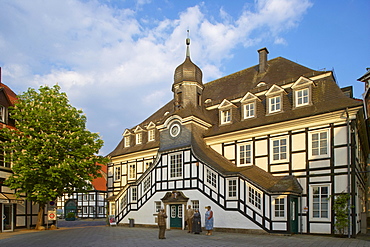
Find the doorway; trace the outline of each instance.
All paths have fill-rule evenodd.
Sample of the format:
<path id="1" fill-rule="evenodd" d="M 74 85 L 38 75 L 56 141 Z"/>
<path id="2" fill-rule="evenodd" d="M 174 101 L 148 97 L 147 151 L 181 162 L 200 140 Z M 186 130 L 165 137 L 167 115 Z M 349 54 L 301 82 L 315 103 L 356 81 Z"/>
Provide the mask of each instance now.
<path id="1" fill-rule="evenodd" d="M 298 198 L 296 197 L 291 197 L 290 202 L 290 229 L 291 233 L 298 233 Z"/>
<path id="2" fill-rule="evenodd" d="M 3 208 L 2 210 L 3 214 L 2 219 L 3 219 L 2 230 L 3 232 L 12 231 L 13 231 L 13 204 L 3 204 Z"/>
<path id="3" fill-rule="evenodd" d="M 182 228 L 182 220 L 183 214 L 182 209 L 183 205 L 181 204 L 174 204 L 170 205 L 170 227 L 173 228 Z"/>

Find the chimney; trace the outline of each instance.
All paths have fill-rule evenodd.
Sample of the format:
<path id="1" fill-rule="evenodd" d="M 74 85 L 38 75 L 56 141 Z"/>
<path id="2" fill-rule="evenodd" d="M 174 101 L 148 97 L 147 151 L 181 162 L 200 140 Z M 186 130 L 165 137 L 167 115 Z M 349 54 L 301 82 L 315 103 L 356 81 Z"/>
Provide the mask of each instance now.
<path id="1" fill-rule="evenodd" d="M 267 72 L 266 71 L 268 66 L 267 63 L 267 54 L 269 53 L 267 49 L 268 48 L 262 48 L 258 50 L 259 56 L 259 73 Z"/>

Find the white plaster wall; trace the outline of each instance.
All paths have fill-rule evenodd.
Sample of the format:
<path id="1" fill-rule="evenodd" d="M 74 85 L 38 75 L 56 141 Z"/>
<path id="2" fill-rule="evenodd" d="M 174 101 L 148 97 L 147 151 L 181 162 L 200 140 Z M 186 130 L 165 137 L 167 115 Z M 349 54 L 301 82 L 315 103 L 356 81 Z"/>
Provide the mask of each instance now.
<path id="1" fill-rule="evenodd" d="M 311 160 L 313 161 L 309 161 L 309 168 L 315 168 L 328 167 L 329 169 L 330 165 L 330 160 Z"/>
<path id="2" fill-rule="evenodd" d="M 347 156 L 348 158 L 347 151 L 347 147 L 343 147 L 341 148 L 335 148 L 334 151 L 334 162 L 335 166 L 338 166 L 347 165 Z"/>
<path id="3" fill-rule="evenodd" d="M 202 227 L 204 224 L 205 206 L 211 206 L 214 214 L 214 227 L 226 228 L 233 227 L 231 228 L 250 229 L 262 229 L 256 225 L 238 212 L 234 211 L 226 211 L 212 202 L 200 192 L 196 190 L 186 190 L 188 191 L 183 191 L 184 195 L 189 198 L 188 204 L 189 206 L 192 200 L 199 200 L 199 210 L 200 208 Z M 149 199 L 142 207 L 139 211 L 132 211 L 123 219 L 121 223 L 128 223 L 128 218 L 134 218 L 136 224 L 143 224 L 156 225 L 155 220 L 155 216 L 152 215 L 155 214 L 155 201 L 159 201 L 165 194 L 165 192 L 158 192 Z M 169 217 L 168 219 L 167 226 L 169 226 Z M 167 216 L 169 213 L 167 210 Z"/>
<path id="4" fill-rule="evenodd" d="M 294 134 L 292 137 L 292 151 L 299 151 L 304 150 L 306 149 L 305 144 L 305 133 L 300 133 L 302 134 Z"/>
<path id="5" fill-rule="evenodd" d="M 295 153 L 293 154 L 292 155 L 292 169 L 295 170 L 306 169 L 306 154 L 304 153 Z"/>
<path id="6" fill-rule="evenodd" d="M 271 171 L 271 172 L 275 172 L 280 171 L 278 172 L 288 171 L 289 169 L 289 165 L 287 164 L 281 164 L 277 165 L 273 165 L 270 167 Z"/>
<path id="7" fill-rule="evenodd" d="M 215 145 L 211 145 L 211 149 L 212 148 L 217 152 L 220 154 L 222 154 L 222 145 L 221 144 L 217 144 Z"/>
<path id="8" fill-rule="evenodd" d="M 255 165 L 262 169 L 266 171 L 268 171 L 268 158 L 266 157 L 262 157 L 264 158 L 256 158 L 255 160 L 256 164 Z"/>
<path id="9" fill-rule="evenodd" d="M 255 142 L 255 152 L 256 156 L 265 155 L 267 155 L 267 140 L 260 140 Z"/>
<path id="10" fill-rule="evenodd" d="M 286 223 L 280 222 L 273 222 L 272 225 L 272 230 L 279 230 L 286 231 L 287 229 Z"/>
<path id="11" fill-rule="evenodd" d="M 184 162 L 190 162 L 190 151 L 188 150 L 184 152 Z"/>
<path id="12" fill-rule="evenodd" d="M 330 223 L 320 223 L 322 224 L 316 223 L 310 223 L 310 233 L 328 234 L 330 234 L 330 227 L 331 229 Z"/>
<path id="13" fill-rule="evenodd" d="M 235 147 L 234 145 L 232 146 L 225 146 L 224 149 L 224 156 L 228 159 L 230 160 L 235 159 Z"/>
<path id="14" fill-rule="evenodd" d="M 334 145 L 342 145 L 347 143 L 347 127 L 345 126 L 341 127 L 336 127 L 334 130 Z"/>
<path id="15" fill-rule="evenodd" d="M 335 193 L 347 192 L 347 175 L 338 175 L 334 177 L 335 191 Z"/>
<path id="16" fill-rule="evenodd" d="M 141 161 L 139 162 L 137 162 L 136 169 L 137 169 L 137 173 L 142 173 L 144 171 L 143 168 L 143 162 Z"/>
<path id="17" fill-rule="evenodd" d="M 330 180 L 330 176 L 324 176 L 320 177 L 311 177 L 310 179 L 310 183 L 321 182 L 329 182 Z"/>

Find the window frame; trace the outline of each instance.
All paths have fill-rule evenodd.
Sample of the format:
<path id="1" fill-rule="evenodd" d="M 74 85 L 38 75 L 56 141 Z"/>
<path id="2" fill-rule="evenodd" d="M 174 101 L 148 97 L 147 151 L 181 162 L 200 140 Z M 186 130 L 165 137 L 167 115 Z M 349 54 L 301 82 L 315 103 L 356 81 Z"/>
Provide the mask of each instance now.
<path id="1" fill-rule="evenodd" d="M 0 122 L 5 123 L 6 123 L 7 119 L 6 113 L 7 111 L 6 107 L 2 105 L 0 105 Z"/>
<path id="2" fill-rule="evenodd" d="M 287 218 L 287 197 L 285 196 L 278 196 L 271 198 L 273 199 L 272 203 L 273 207 L 272 218 L 276 220 L 286 220 Z M 278 204 L 280 207 L 281 208 L 276 208 L 277 204 L 276 204 L 276 200 L 279 200 L 280 204 Z M 279 214 L 277 217 L 276 213 L 279 212 Z M 283 214 L 281 217 L 281 212 L 283 212 Z M 283 200 L 283 203 L 281 203 L 281 200 Z"/>
<path id="3" fill-rule="evenodd" d="M 197 210 L 195 209 L 199 210 L 200 207 L 199 200 L 191 200 L 191 205 L 193 210 Z"/>
<path id="4" fill-rule="evenodd" d="M 275 138 L 271 138 L 270 143 L 270 162 L 273 163 L 277 163 L 288 162 L 289 160 L 289 138 L 285 136 L 281 137 Z M 281 143 L 282 140 L 285 140 L 285 153 L 285 158 L 282 158 L 282 156 L 284 153 L 284 152 L 281 152 L 282 148 L 284 147 Z M 275 148 L 274 143 L 277 141 L 279 141 L 279 145 L 276 147 Z M 278 155 L 279 157 L 279 159 L 275 159 L 275 155 Z M 279 152 L 278 154 L 275 153 L 277 147 Z"/>
<path id="5" fill-rule="evenodd" d="M 183 156 L 182 152 L 179 152 L 175 153 L 169 154 L 169 179 L 178 179 L 183 177 Z M 172 162 L 174 161 L 175 163 Z"/>
<path id="6" fill-rule="evenodd" d="M 215 188 L 213 189 L 217 190 L 217 182 L 218 178 L 217 173 L 212 170 L 208 168 L 206 168 L 205 178 L 206 184 L 212 188 Z"/>
<path id="7" fill-rule="evenodd" d="M 309 87 L 302 87 L 304 88 L 295 89 L 294 91 L 295 103 L 295 107 L 299 107 L 306 106 L 311 104 L 311 91 Z M 306 91 L 307 89 L 307 93 L 306 97 L 305 95 L 299 96 L 298 94 L 303 91 Z M 303 102 L 305 98 L 307 98 L 307 102 L 298 103 L 301 98 Z"/>
<path id="8" fill-rule="evenodd" d="M 135 180 L 136 178 L 136 163 L 131 163 L 129 164 L 128 165 L 129 169 L 128 170 L 128 179 L 131 180 Z"/>
<path id="9" fill-rule="evenodd" d="M 238 179 L 236 178 L 230 178 L 228 179 L 227 180 L 227 199 L 237 199 L 238 197 Z M 230 183 L 234 183 L 235 184 L 230 184 Z"/>
<path id="10" fill-rule="evenodd" d="M 135 186 L 134 185 L 131 189 L 131 201 L 133 202 L 137 202 L 138 195 L 137 191 L 137 187 Z"/>
<path id="11" fill-rule="evenodd" d="M 156 141 L 155 140 L 155 130 L 154 129 L 150 129 L 149 131 L 148 129 L 148 142 Z"/>
<path id="12" fill-rule="evenodd" d="M 226 108 L 228 109 L 224 109 L 220 110 L 220 123 L 221 125 L 226 124 L 228 124 L 232 122 L 232 109 L 230 108 Z M 226 114 L 227 113 L 229 114 Z"/>
<path id="13" fill-rule="evenodd" d="M 329 184 L 310 184 L 309 187 L 310 194 L 309 198 L 310 202 L 309 210 L 310 220 L 313 221 L 317 221 L 330 222 L 331 220 L 331 185 Z M 319 201 L 320 217 L 314 217 L 314 190 L 316 188 L 320 188 L 320 193 L 322 188 L 326 187 L 327 189 L 327 194 L 319 194 L 319 196 L 324 195 L 326 195 L 326 197 L 319 198 Z M 327 217 L 322 217 L 322 214 L 324 211 L 322 207 L 322 202 L 326 202 L 327 208 Z"/>
<path id="14" fill-rule="evenodd" d="M 237 148 L 237 163 L 236 161 L 237 166 L 245 166 L 252 165 L 253 157 L 253 147 L 252 142 L 244 142 L 242 143 L 238 143 Z M 242 164 L 241 159 L 242 161 L 242 153 L 241 148 L 248 146 L 250 147 L 250 150 L 248 151 L 245 150 L 244 152 L 247 153 L 249 152 L 250 153 L 249 160 L 250 158 L 250 162 L 246 162 Z M 244 162 L 247 158 L 248 160 L 248 157 L 244 157 Z"/>
<path id="15" fill-rule="evenodd" d="M 161 201 L 156 201 L 155 200 L 154 205 L 155 209 L 154 207 L 156 213 L 158 213 L 162 207 L 162 205 Z"/>
<path id="16" fill-rule="evenodd" d="M 121 171 L 121 167 L 120 165 L 115 167 L 114 168 L 114 181 L 120 181 L 121 179 L 121 175 L 122 175 Z"/>
<path id="17" fill-rule="evenodd" d="M 125 147 L 130 147 L 130 143 L 131 139 L 130 136 L 124 136 L 124 147 L 127 148 Z"/>
<path id="18" fill-rule="evenodd" d="M 145 193 L 149 191 L 151 187 L 151 176 L 149 175 L 148 177 L 143 180 L 143 193 Z"/>
<path id="19" fill-rule="evenodd" d="M 249 103 L 244 103 L 242 107 L 243 111 L 243 119 L 248 119 L 257 117 L 256 116 L 256 102 L 247 102 Z M 252 108 L 254 109 L 250 109 L 249 105 L 250 106 L 254 106 Z M 252 114 L 249 113 L 252 111 Z M 248 117 L 247 115 L 248 112 Z M 247 108 L 248 106 L 248 110 Z"/>
<path id="20" fill-rule="evenodd" d="M 312 131 L 309 133 L 309 158 L 312 159 L 325 158 L 330 156 L 330 149 L 331 145 L 330 140 L 330 133 L 328 129 L 324 129 L 320 130 Z M 321 154 L 320 149 L 321 151 L 321 137 L 318 142 L 319 144 L 318 148 L 319 152 L 319 154 L 313 154 L 313 150 L 314 146 L 313 143 L 314 139 L 313 136 L 317 134 L 320 137 L 321 134 L 325 132 L 326 134 L 326 154 Z"/>
<path id="21" fill-rule="evenodd" d="M 283 101 L 282 100 L 283 98 L 281 94 L 277 95 L 276 95 L 268 97 L 268 113 L 271 114 L 281 112 L 282 110 Z M 279 98 L 279 102 L 278 103 L 274 102 L 275 103 L 271 102 L 276 99 Z M 273 111 L 272 106 L 276 107 L 277 104 L 279 107 L 279 109 L 274 109 Z"/>
<path id="22" fill-rule="evenodd" d="M 262 197 L 263 199 L 263 194 L 260 190 L 253 186 L 249 185 L 248 188 L 248 192 L 247 190 L 248 196 L 248 203 L 253 206 L 253 207 L 259 211 L 263 210 L 262 209 L 263 204 Z"/>
<path id="23" fill-rule="evenodd" d="M 142 144 L 142 133 L 140 132 L 141 133 L 136 133 L 135 136 L 136 145 Z"/>

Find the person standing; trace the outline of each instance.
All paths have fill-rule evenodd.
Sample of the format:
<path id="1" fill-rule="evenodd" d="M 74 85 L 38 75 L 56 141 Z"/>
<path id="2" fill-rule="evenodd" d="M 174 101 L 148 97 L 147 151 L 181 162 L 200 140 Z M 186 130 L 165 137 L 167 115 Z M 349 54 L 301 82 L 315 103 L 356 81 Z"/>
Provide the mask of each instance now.
<path id="1" fill-rule="evenodd" d="M 207 230 L 207 234 L 205 235 L 212 235 L 214 219 L 213 216 L 213 211 L 211 210 L 211 206 L 204 207 L 207 209 L 207 210 L 205 214 L 205 229 Z"/>
<path id="2" fill-rule="evenodd" d="M 192 231 L 192 223 L 194 212 L 194 211 L 191 207 L 191 205 L 188 205 L 188 209 L 186 209 L 185 216 L 185 220 L 187 224 L 188 228 L 188 233 L 191 233 Z"/>
<path id="3" fill-rule="evenodd" d="M 160 212 L 158 214 L 158 219 L 159 235 L 159 239 L 166 239 L 165 236 L 166 224 L 166 220 L 167 216 L 164 210 L 165 209 L 160 209 Z"/>
<path id="4" fill-rule="evenodd" d="M 201 224 L 201 216 L 198 209 L 193 210 L 195 211 L 193 216 L 192 225 L 192 232 L 194 232 L 194 234 L 198 234 L 202 231 Z"/>

